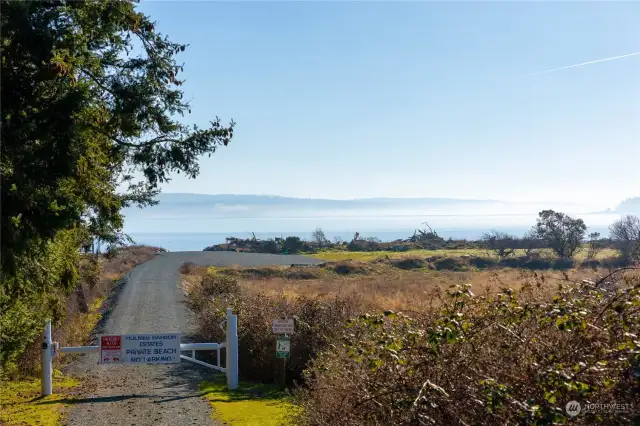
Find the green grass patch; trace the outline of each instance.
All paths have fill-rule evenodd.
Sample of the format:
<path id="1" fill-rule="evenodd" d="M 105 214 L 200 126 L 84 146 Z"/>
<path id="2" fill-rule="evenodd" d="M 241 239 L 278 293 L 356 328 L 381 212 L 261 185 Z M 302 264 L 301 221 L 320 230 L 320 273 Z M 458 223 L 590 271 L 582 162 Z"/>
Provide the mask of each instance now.
<path id="1" fill-rule="evenodd" d="M 370 261 L 387 257 L 391 258 L 416 257 L 431 257 L 435 256 L 458 257 L 463 255 L 476 256 L 487 256 L 486 250 L 478 249 L 463 249 L 431 250 L 419 249 L 417 250 L 411 250 L 403 252 L 391 251 L 375 251 L 369 252 L 331 250 L 323 251 L 307 255 L 311 257 L 328 261 L 343 261 L 347 260 L 362 261 Z"/>
<path id="2" fill-rule="evenodd" d="M 331 250 L 320 251 L 316 253 L 308 254 L 306 256 L 328 261 L 344 261 L 348 260 L 368 262 L 381 258 L 388 257 L 392 259 L 408 257 L 449 257 L 453 258 L 463 256 L 496 257 L 485 249 L 453 249 L 431 250 L 419 249 L 401 252 L 393 251 L 374 251 L 370 252 Z M 618 252 L 612 249 L 603 249 L 596 257 L 596 259 L 602 259 L 616 256 Z M 586 260 L 587 250 L 582 250 L 575 255 L 576 260 Z M 540 252 L 545 256 L 554 257 L 552 250 L 548 249 L 544 249 Z M 525 255 L 525 250 L 516 250 L 515 256 L 521 256 Z"/>
<path id="3" fill-rule="evenodd" d="M 55 377 L 53 381 L 53 394 L 46 397 L 40 397 L 40 379 L 31 379 L 0 383 L 0 424 L 5 424 L 9 426 L 18 425 L 35 425 L 44 426 L 60 424 L 63 414 L 64 408 L 70 404 L 71 397 L 66 393 L 80 384 L 77 380 L 66 377 Z"/>
<path id="4" fill-rule="evenodd" d="M 240 382 L 238 390 L 228 391 L 224 378 L 214 381 L 205 381 L 199 386 L 213 408 L 213 417 L 232 426 L 251 426 L 255 425 L 266 426 L 287 425 L 292 424 L 291 419 L 301 410 L 292 403 L 290 396 L 271 385 Z"/>

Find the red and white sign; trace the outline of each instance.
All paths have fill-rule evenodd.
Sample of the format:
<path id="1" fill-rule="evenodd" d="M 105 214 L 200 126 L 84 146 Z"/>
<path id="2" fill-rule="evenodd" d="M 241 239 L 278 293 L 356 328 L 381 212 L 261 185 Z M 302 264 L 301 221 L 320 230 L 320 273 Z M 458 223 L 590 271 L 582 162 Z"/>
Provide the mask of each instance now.
<path id="1" fill-rule="evenodd" d="M 122 350 L 121 343 L 121 335 L 102 335 L 100 341 L 100 363 L 120 363 Z"/>

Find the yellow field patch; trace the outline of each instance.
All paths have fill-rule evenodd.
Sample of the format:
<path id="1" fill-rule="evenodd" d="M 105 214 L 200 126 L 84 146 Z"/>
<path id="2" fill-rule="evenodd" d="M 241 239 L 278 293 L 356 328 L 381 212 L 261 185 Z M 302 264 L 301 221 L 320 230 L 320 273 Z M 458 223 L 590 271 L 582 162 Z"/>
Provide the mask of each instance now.
<path id="1" fill-rule="evenodd" d="M 65 407 L 72 403 L 72 398 L 67 394 L 69 390 L 79 385 L 77 379 L 57 377 L 53 381 L 53 394 L 46 397 L 40 397 L 40 380 L 34 379 L 23 380 L 12 382 L 5 382 L 0 385 L 0 423 L 10 426 L 19 425 L 33 425 L 46 426 L 59 424 Z"/>
<path id="2" fill-rule="evenodd" d="M 205 382 L 201 383 L 201 389 L 213 408 L 213 417 L 232 426 L 252 426 L 256 425 L 263 426 L 290 425 L 293 416 L 298 413 L 299 408 L 290 402 L 290 396 L 272 386 L 247 383 L 240 382 L 238 390 L 228 391 L 226 385 L 222 380 L 212 382 Z"/>
<path id="3" fill-rule="evenodd" d="M 484 249 L 453 249 L 431 250 L 419 249 L 401 252 L 393 251 L 377 251 L 369 252 L 353 251 L 331 250 L 325 250 L 310 254 L 308 256 L 318 259 L 329 261 L 343 261 L 347 260 L 360 261 L 370 261 L 381 258 L 426 257 L 454 257 L 467 256 L 490 257 L 495 257 L 492 253 Z M 612 249 L 603 249 L 596 257 L 598 260 L 617 255 L 617 251 Z M 574 256 L 578 260 L 585 260 L 587 252 L 583 249 Z M 545 249 L 540 251 L 545 255 L 553 257 L 553 253 L 550 249 Z M 516 250 L 515 256 L 524 256 L 525 250 Z"/>
<path id="4" fill-rule="evenodd" d="M 328 250 L 310 254 L 309 256 L 319 259 L 330 261 L 341 261 L 345 260 L 366 261 L 374 260 L 379 258 L 426 257 L 438 256 L 447 257 L 456 257 L 464 255 L 479 256 L 487 256 L 486 250 L 476 249 L 462 249 L 440 250 L 426 250 L 420 249 L 401 252 L 395 251 L 376 251 L 370 252 L 350 251 Z"/>

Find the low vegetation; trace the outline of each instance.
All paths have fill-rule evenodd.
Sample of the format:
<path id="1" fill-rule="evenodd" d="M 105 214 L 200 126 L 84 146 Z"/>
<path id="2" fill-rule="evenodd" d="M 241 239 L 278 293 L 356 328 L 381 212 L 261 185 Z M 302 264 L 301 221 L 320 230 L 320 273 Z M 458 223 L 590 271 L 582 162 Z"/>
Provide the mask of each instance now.
<path id="1" fill-rule="evenodd" d="M 405 252 L 384 251 L 362 252 L 338 250 L 323 250 L 308 254 L 312 257 L 329 261 L 370 261 L 378 259 L 433 258 L 454 258 L 458 259 L 479 258 L 492 264 L 498 264 L 502 261 L 507 263 L 512 259 L 518 259 L 522 262 L 533 259 L 551 261 L 559 260 L 550 249 L 540 249 L 533 255 L 527 255 L 527 251 L 523 249 L 514 249 L 510 255 L 505 257 L 496 255 L 490 250 L 481 248 L 465 249 L 428 250 L 418 249 Z M 623 260 L 619 259 L 619 251 L 611 248 L 603 248 L 594 256 L 589 256 L 588 248 L 577 253 L 573 259 L 564 259 L 565 262 L 573 266 L 583 264 L 587 265 L 594 260 L 596 265 L 600 262 L 604 264 L 612 263 L 625 264 Z"/>
<path id="2" fill-rule="evenodd" d="M 563 406 L 572 399 L 592 402 L 613 400 L 636 404 L 640 382 L 632 375 L 640 372 L 639 346 L 640 274 L 633 268 L 612 274 L 606 269 L 531 270 L 499 266 L 478 268 L 463 258 L 465 268 L 436 268 L 434 258 L 404 257 L 354 261 L 328 262 L 317 267 L 209 268 L 186 264 L 181 268 L 190 306 L 196 312 L 203 339 L 223 339 L 219 324 L 228 305 L 238 312 L 241 374 L 247 379 L 267 383 L 276 382 L 278 367 L 270 321 L 283 315 L 295 319 L 296 327 L 286 373 L 289 384 L 298 383 L 297 404 L 303 408 L 295 421 L 305 424 L 492 424 L 497 423 L 550 424 L 569 421 Z M 604 423 L 633 424 L 632 412 L 603 415 Z M 437 257 L 441 261 L 459 265 L 460 257 Z M 600 419 L 582 415 L 577 423 L 589 424 Z"/>
<path id="3" fill-rule="evenodd" d="M 564 213 L 551 210 L 542 210 L 535 224 L 522 238 L 495 229 L 486 233 L 477 241 L 445 239 L 425 223 L 426 229 L 416 230 L 410 238 L 387 242 L 383 242 L 373 236 L 362 240 L 357 232 L 349 243 L 337 239 L 333 242 L 329 241 L 322 229 L 317 227 L 312 233 L 310 240 L 306 241 L 294 236 L 263 240 L 257 239 L 254 234 L 252 238 L 244 239 L 228 237 L 225 243 L 206 247 L 203 251 L 230 251 L 291 254 L 296 253 L 306 253 L 328 260 L 359 260 L 368 260 L 380 257 L 397 257 L 408 251 L 417 256 L 441 255 L 444 251 L 449 258 L 453 255 L 490 257 L 506 260 L 516 257 L 530 259 L 555 257 L 564 261 L 572 260 L 593 261 L 604 258 L 617 257 L 617 264 L 628 264 L 640 259 L 640 218 L 632 215 L 627 215 L 614 222 L 610 227 L 610 238 L 602 238 L 598 232 L 586 235 L 587 227 L 582 219 L 572 217 Z"/>
<path id="4" fill-rule="evenodd" d="M 72 378 L 53 377 L 53 394 L 43 398 L 40 395 L 40 381 L 36 379 L 23 380 L 15 382 L 3 383 L 0 387 L 0 399 L 1 403 L 0 414 L 0 424 L 11 426 L 37 425 L 44 426 L 55 426 L 59 425 L 62 417 L 71 400 L 70 391 L 80 383 Z"/>
<path id="5" fill-rule="evenodd" d="M 217 420 L 233 426 L 284 426 L 291 425 L 293 420 L 300 410 L 297 406 L 292 403 L 292 396 L 272 385 L 240 382 L 238 389 L 228 392 L 226 384 L 222 379 L 212 382 L 202 382 L 201 390 L 205 397 L 210 403 L 213 409 L 213 417 Z"/>
<path id="6" fill-rule="evenodd" d="M 618 402 L 622 408 L 615 411 L 584 414 L 572 420 L 572 424 L 633 424 L 638 421 L 640 354 L 640 343 L 637 337 L 640 330 L 640 280 L 636 277 L 606 282 L 585 282 L 560 285 L 551 299 L 540 281 L 518 292 L 509 288 L 478 294 L 472 292 L 469 285 L 457 285 L 448 290 L 438 309 L 420 314 L 397 314 L 391 311 L 357 317 L 347 323 L 339 338 L 314 359 L 304 375 L 305 387 L 301 392 L 305 423 L 319 425 L 346 424 L 563 424 L 571 420 L 564 408 L 569 401 L 588 403 Z"/>

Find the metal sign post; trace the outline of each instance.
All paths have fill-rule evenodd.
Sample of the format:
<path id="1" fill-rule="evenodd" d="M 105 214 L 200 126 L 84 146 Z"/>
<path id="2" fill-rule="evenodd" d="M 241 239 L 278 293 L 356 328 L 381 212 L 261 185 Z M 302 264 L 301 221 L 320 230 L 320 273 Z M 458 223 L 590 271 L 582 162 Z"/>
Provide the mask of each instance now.
<path id="1" fill-rule="evenodd" d="M 283 360 L 279 364 L 280 373 L 279 375 L 279 386 L 284 389 L 286 385 L 286 364 L 287 360 L 290 356 L 290 349 L 291 341 L 289 335 L 278 335 L 276 342 L 276 358 Z"/>
<path id="2" fill-rule="evenodd" d="M 278 377 L 278 381 L 281 388 L 286 387 L 286 361 L 290 357 L 291 343 L 291 339 L 290 335 L 294 333 L 294 319 L 283 319 L 272 320 L 272 332 L 277 335 L 276 340 L 276 358 L 283 360 L 278 363 L 279 372 Z"/>

